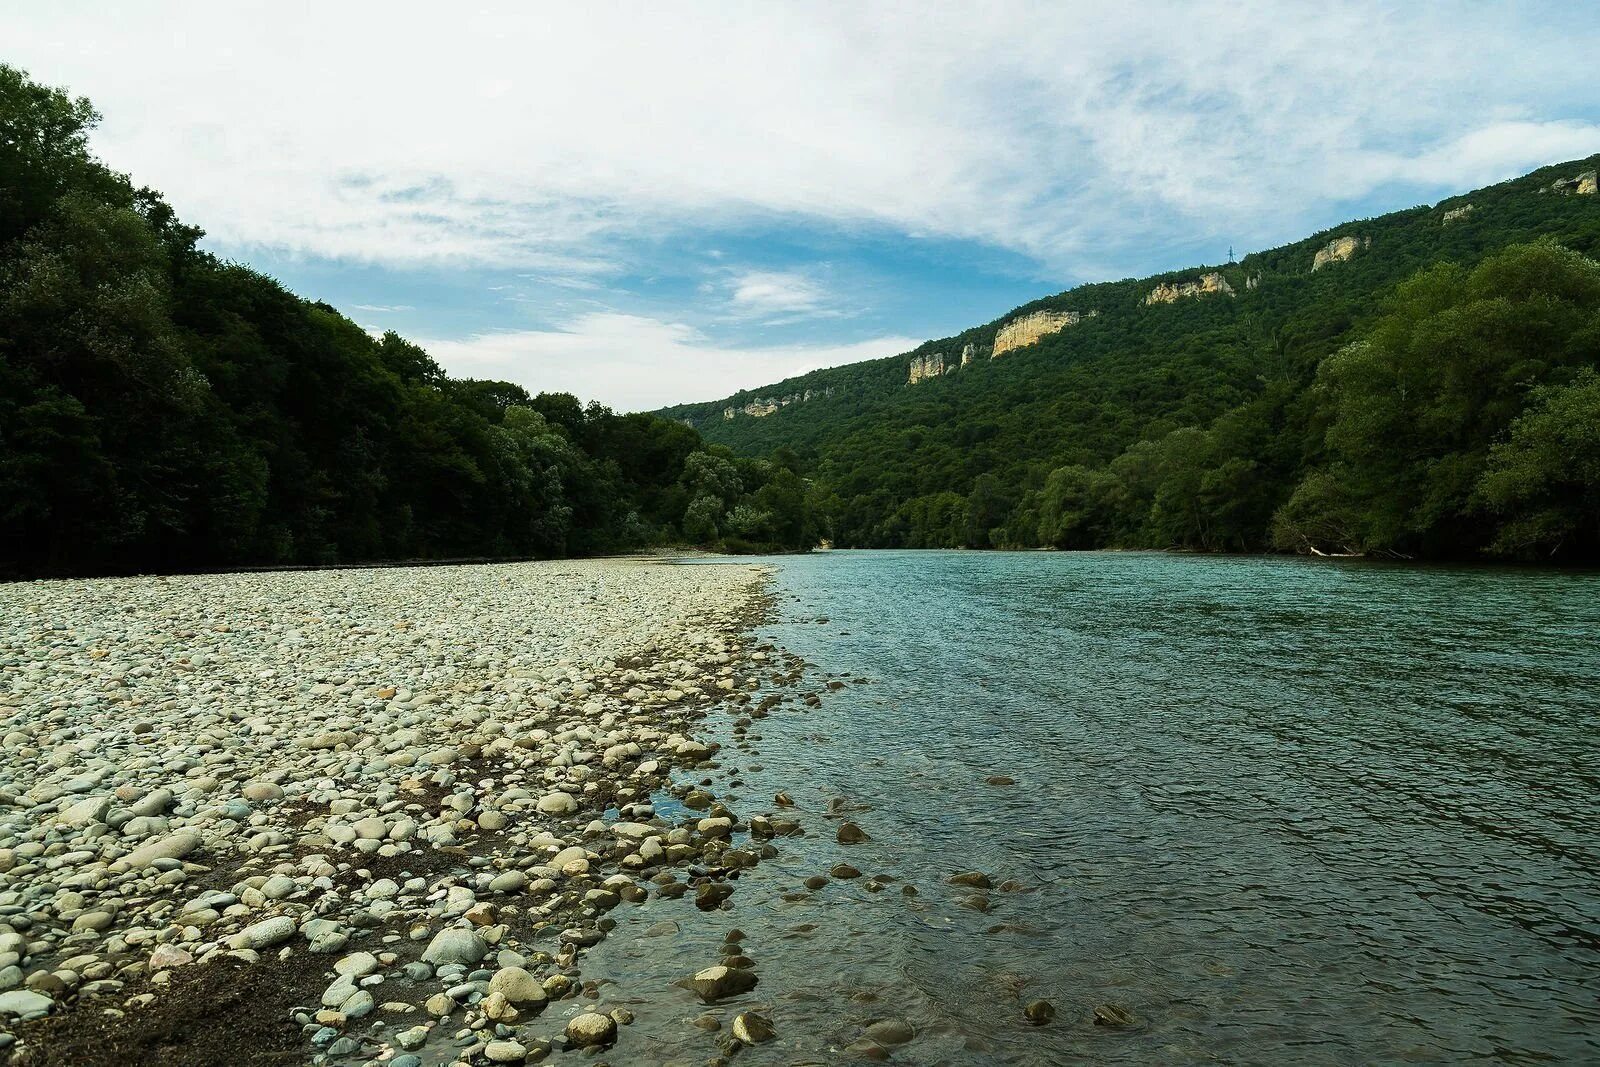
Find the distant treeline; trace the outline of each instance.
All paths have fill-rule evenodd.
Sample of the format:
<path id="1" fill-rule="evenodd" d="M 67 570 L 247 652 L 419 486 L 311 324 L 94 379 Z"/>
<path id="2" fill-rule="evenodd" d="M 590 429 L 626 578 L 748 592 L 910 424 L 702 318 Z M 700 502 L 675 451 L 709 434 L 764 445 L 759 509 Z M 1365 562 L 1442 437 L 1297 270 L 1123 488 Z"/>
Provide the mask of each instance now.
<path id="1" fill-rule="evenodd" d="M 897 358 L 825 370 L 724 401 L 667 409 L 744 454 L 792 447 L 822 487 L 827 530 L 837 544 L 876 547 L 1125 547 L 1383 554 L 1425 558 L 1593 559 L 1600 555 L 1600 272 L 1600 196 L 1577 193 L 1573 178 L 1597 167 L 1593 157 L 1423 207 L 1354 223 L 1229 264 L 1146 279 L 1082 286 Z M 1002 323 L 1041 309 L 1100 313 L 993 361 L 982 355 Z M 1203 269 L 1220 272 L 1235 292 L 1146 305 L 1154 283 L 1194 279 Z M 724 406 L 809 391 L 812 397 L 763 417 L 721 417 Z M 908 385 L 909 356 L 939 352 L 946 360 L 944 376 Z M 1337 235 L 1358 238 L 1352 257 L 1313 270 L 1314 253 Z M 981 354 L 967 367 L 954 358 L 970 344 Z"/>
<path id="2" fill-rule="evenodd" d="M 424 351 L 391 332 L 376 340 L 328 305 L 301 300 L 267 277 L 196 249 L 201 230 L 181 223 L 159 194 L 107 169 L 88 152 L 85 136 L 98 118 L 91 105 L 0 65 L 0 575 L 79 574 L 255 565 L 477 556 L 559 556 L 687 542 L 738 549 L 808 547 L 816 542 L 813 494 L 792 451 L 757 460 L 704 444 L 696 430 L 647 414 L 620 415 L 565 394 L 534 394 L 507 382 L 450 379 Z"/>

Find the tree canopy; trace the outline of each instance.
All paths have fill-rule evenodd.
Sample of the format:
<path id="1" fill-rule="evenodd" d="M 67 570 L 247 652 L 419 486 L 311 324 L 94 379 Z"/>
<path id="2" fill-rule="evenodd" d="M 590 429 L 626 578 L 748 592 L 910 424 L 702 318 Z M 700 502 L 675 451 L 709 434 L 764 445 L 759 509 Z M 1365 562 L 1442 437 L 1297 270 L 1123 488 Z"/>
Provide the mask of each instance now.
<path id="1" fill-rule="evenodd" d="M 102 166 L 89 152 L 87 135 L 98 117 L 90 104 L 0 65 L 0 573 L 21 575 L 427 558 L 553 556 L 680 543 L 702 463 L 714 460 L 738 471 L 715 516 L 690 515 L 693 541 L 753 548 L 808 548 L 816 530 L 807 513 L 812 489 L 791 468 L 706 450 L 698 432 L 680 422 L 646 414 L 621 415 L 565 394 L 533 394 L 513 383 L 451 379 L 424 350 L 393 333 L 375 339 L 329 306 L 297 298 L 270 278 L 200 250 L 201 230 L 180 223 L 159 195 Z"/>
<path id="2" fill-rule="evenodd" d="M 1145 547 L 1216 551 L 1366 552 L 1435 558 L 1592 558 L 1597 552 L 1586 426 L 1585 369 L 1597 365 L 1594 256 L 1600 255 L 1600 197 L 1565 193 L 1551 185 L 1600 164 L 1597 157 L 1551 167 L 1443 202 L 1348 224 L 1239 261 L 1148 278 L 1082 286 L 896 357 L 818 371 L 717 402 L 664 409 L 742 454 L 790 448 L 816 479 L 824 533 L 838 544 L 877 547 Z M 1034 311 L 1078 312 L 1077 322 L 995 359 L 988 356 L 1002 325 Z M 1233 291 L 1147 303 L 1155 285 L 1192 280 L 1212 271 Z M 944 374 L 911 384 L 910 361 L 941 354 Z M 1316 252 L 1345 236 L 1349 258 L 1316 265 Z M 742 413 L 744 405 L 761 400 L 781 402 L 764 418 Z"/>

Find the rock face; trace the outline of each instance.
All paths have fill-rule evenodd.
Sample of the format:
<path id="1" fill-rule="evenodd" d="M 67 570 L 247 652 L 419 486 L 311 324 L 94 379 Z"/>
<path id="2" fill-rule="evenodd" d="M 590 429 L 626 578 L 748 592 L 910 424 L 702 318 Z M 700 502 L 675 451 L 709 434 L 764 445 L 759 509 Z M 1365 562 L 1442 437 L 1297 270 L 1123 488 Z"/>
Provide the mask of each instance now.
<path id="1" fill-rule="evenodd" d="M 1248 275 L 1245 280 L 1245 286 L 1246 290 L 1254 290 L 1258 288 L 1261 280 L 1261 274 Z"/>
<path id="2" fill-rule="evenodd" d="M 742 415 L 752 417 L 766 417 L 786 406 L 807 402 L 815 398 L 832 395 L 833 391 L 832 386 L 821 390 L 807 390 L 782 396 L 756 398 L 741 406 L 726 406 L 721 415 L 726 422 Z"/>
<path id="3" fill-rule="evenodd" d="M 969 342 L 963 348 L 960 360 L 960 365 L 964 367 L 971 363 L 975 357 L 976 351 L 976 346 Z"/>
<path id="4" fill-rule="evenodd" d="M 995 337 L 991 358 L 997 358 L 1007 352 L 1033 344 L 1043 337 L 1079 323 L 1084 316 L 1079 311 L 1037 311 L 1013 320 L 1000 328 Z M 1090 311 L 1087 317 L 1093 317 L 1097 312 Z"/>
<path id="5" fill-rule="evenodd" d="M 1330 264 L 1349 260 L 1357 250 L 1370 246 L 1370 238 L 1358 238 L 1348 235 L 1335 238 L 1315 253 L 1311 269 L 1315 271 Z"/>
<path id="6" fill-rule="evenodd" d="M 1445 212 L 1442 221 L 1442 225 L 1448 225 L 1453 222 L 1464 219 L 1472 213 L 1475 209 L 1474 204 L 1468 203 L 1459 207 L 1450 209 Z"/>
<path id="7" fill-rule="evenodd" d="M 916 384 L 925 380 L 943 375 L 946 369 L 943 354 L 938 351 L 925 356 L 914 356 L 911 361 L 908 380 L 908 384 Z"/>
<path id="8" fill-rule="evenodd" d="M 1596 195 L 1600 185 L 1596 178 L 1600 176 L 1600 171 L 1590 170 L 1566 179 L 1559 179 L 1551 184 L 1548 189 L 1553 192 L 1563 195 Z"/>
<path id="9" fill-rule="evenodd" d="M 1156 286 L 1147 296 L 1144 302 L 1146 306 L 1175 303 L 1179 298 L 1191 298 L 1214 294 L 1234 295 L 1234 290 L 1224 277 L 1218 272 L 1209 272 L 1196 279 L 1174 283 L 1164 283 Z"/>

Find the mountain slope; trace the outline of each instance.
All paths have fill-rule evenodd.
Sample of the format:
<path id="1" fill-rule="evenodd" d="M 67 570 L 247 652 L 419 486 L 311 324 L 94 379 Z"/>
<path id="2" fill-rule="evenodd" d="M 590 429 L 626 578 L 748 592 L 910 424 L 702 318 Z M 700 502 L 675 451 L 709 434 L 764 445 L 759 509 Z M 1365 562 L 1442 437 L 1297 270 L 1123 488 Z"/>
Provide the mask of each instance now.
<path id="1" fill-rule="evenodd" d="M 1400 282 L 1443 261 L 1470 266 L 1511 245 L 1543 238 L 1590 257 L 1600 251 L 1600 197 L 1593 194 L 1597 157 L 1540 169 L 1521 178 L 1421 207 L 1350 223 L 1232 263 L 1081 287 L 1039 300 L 955 336 L 932 340 L 901 356 L 818 371 L 716 401 L 661 410 L 742 454 L 795 449 L 832 495 L 835 538 L 844 545 L 1026 545 L 1057 542 L 1037 529 L 1039 500 L 1052 473 L 1064 467 L 1104 468 L 1138 442 L 1160 442 L 1176 430 L 1205 427 L 1245 406 L 1266 403 L 1263 455 L 1251 455 L 1250 518 L 1221 540 L 1144 529 L 1098 542 L 1256 549 L 1269 544 L 1271 517 L 1324 446 L 1319 433 L 1328 416 L 1311 389 L 1322 361 L 1373 326 Z M 1036 342 L 1006 349 L 1018 322 L 1038 313 L 1054 313 Z M 1039 332 L 1022 322 L 1023 338 Z"/>

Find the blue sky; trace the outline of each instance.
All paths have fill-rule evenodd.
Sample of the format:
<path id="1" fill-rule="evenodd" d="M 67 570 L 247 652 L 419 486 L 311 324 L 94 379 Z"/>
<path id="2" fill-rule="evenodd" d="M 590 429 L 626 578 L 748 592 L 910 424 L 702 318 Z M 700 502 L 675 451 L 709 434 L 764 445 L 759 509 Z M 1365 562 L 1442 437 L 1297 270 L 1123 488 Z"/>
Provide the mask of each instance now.
<path id="1" fill-rule="evenodd" d="M 60 3 L 0 5 L 0 59 L 92 98 L 106 118 L 93 143 L 106 162 L 161 190 L 218 254 L 251 264 L 374 330 L 393 328 L 425 344 L 452 372 L 574 392 L 628 410 L 721 396 L 819 366 L 897 353 L 1077 283 L 1152 273 L 1272 246 L 1346 220 L 1425 202 L 1600 149 L 1600 93 L 1593 89 L 1600 20 L 1587 4 L 1151 3 L 1116 12 L 1101 4 L 427 5 L 403 3 Z"/>

